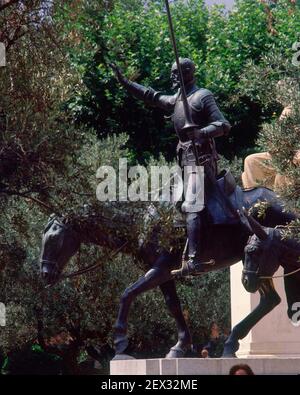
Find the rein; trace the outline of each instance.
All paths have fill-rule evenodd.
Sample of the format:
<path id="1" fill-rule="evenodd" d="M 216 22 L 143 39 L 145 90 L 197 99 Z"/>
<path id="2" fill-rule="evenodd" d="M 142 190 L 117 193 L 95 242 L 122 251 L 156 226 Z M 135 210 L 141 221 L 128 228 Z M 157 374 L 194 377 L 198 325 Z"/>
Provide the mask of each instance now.
<path id="1" fill-rule="evenodd" d="M 66 274 L 61 275 L 59 279 L 60 280 L 68 278 L 72 278 L 95 270 L 102 265 L 102 262 L 98 262 L 87 267 L 79 270 L 72 273 Z M 106 256 L 108 260 L 114 258 L 129 242 L 130 241 L 126 241 L 116 250 L 110 255 Z"/>
<path id="2" fill-rule="evenodd" d="M 300 268 L 299 268 L 295 270 L 286 274 L 274 276 L 260 276 L 259 279 L 267 279 L 282 278 L 290 276 L 300 271 Z"/>
<path id="3" fill-rule="evenodd" d="M 95 270 L 102 266 L 102 261 L 91 265 L 87 267 L 74 272 L 60 275 L 55 284 L 50 284 L 46 286 L 45 287 L 45 288 L 49 288 L 56 284 L 60 281 L 64 279 L 71 278 L 90 272 Z M 109 254 L 106 258 L 107 260 L 112 259 L 130 242 L 126 241 L 117 249 L 111 254 Z M 57 268 L 57 263 L 49 260 L 42 260 L 41 263 L 49 263 L 53 265 Z"/>
<path id="4" fill-rule="evenodd" d="M 295 270 L 286 274 L 274 276 L 260 276 L 257 278 L 262 279 L 269 279 L 282 278 L 290 276 L 300 271 L 300 268 L 299 268 Z M 247 270 L 242 270 L 242 273 L 245 274 L 254 274 L 259 275 L 259 270 L 255 271 Z"/>

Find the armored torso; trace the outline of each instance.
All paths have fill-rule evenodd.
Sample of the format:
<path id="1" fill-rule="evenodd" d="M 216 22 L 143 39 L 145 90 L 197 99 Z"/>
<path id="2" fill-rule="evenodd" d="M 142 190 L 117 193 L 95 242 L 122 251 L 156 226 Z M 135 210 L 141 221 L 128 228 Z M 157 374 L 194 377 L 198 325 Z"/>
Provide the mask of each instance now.
<path id="1" fill-rule="evenodd" d="M 212 161 L 217 161 L 217 154 L 215 148 L 214 137 L 228 134 L 231 126 L 220 111 L 215 101 L 212 93 L 208 90 L 203 88 L 199 88 L 193 84 L 185 86 L 187 93 L 187 98 L 191 113 L 192 119 L 197 127 L 202 130 L 206 129 L 206 136 L 195 141 L 199 156 L 210 155 Z M 184 129 L 185 122 L 184 107 L 181 97 L 180 90 L 174 95 L 165 95 L 160 92 L 156 91 L 152 88 L 147 88 L 139 84 L 127 80 L 123 78 L 122 83 L 126 88 L 128 92 L 132 94 L 137 98 L 152 106 L 158 107 L 173 115 L 171 116 L 179 142 L 177 151 L 179 158 L 179 162 L 184 165 L 186 163 L 195 162 L 195 158 L 192 147 L 192 142 L 188 137 Z M 180 161 L 180 156 L 184 160 Z"/>
<path id="2" fill-rule="evenodd" d="M 187 98 L 190 109 L 193 122 L 197 125 L 200 129 L 204 127 L 208 124 L 207 114 L 202 102 L 202 98 L 211 93 L 205 89 L 194 88 L 190 93 Z M 179 94 L 176 99 L 174 107 L 174 112 L 172 118 L 174 125 L 175 130 L 180 142 L 185 142 L 190 141 L 183 129 L 185 122 L 184 106 L 180 94 Z"/>

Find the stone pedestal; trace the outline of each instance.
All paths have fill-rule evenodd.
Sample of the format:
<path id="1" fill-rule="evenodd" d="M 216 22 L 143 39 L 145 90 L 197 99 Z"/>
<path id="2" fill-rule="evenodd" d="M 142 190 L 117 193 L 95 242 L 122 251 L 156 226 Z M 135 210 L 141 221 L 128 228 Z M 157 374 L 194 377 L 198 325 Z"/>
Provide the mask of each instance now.
<path id="1" fill-rule="evenodd" d="M 294 326 L 287 315 L 287 305 L 284 287 L 284 278 L 274 279 L 274 285 L 282 300 L 282 302 L 270 313 L 261 320 L 240 343 L 240 348 L 236 355 L 240 357 L 267 356 L 272 357 L 276 356 L 283 357 L 300 357 L 300 326 Z M 259 293 L 251 294 L 246 292 L 241 282 L 242 268 L 242 261 L 231 267 L 231 317 L 232 327 L 239 322 L 249 314 L 259 302 Z M 281 267 L 275 275 L 280 275 L 284 273 Z"/>
<path id="2" fill-rule="evenodd" d="M 176 359 L 147 359 L 113 360 L 110 364 L 110 375 L 228 375 L 230 369 L 233 365 L 244 363 L 248 364 L 256 375 L 279 375 L 287 374 L 300 375 L 300 326 L 294 326 L 287 316 L 287 306 L 284 288 L 284 278 L 274 279 L 274 285 L 282 300 L 281 304 L 259 322 L 240 343 L 240 348 L 237 353 L 238 359 L 221 358 L 217 359 L 188 358 Z M 241 284 L 242 264 L 241 262 L 231 267 L 231 316 L 232 326 L 238 323 L 250 313 L 259 302 L 259 293 L 251 294 L 246 292 Z M 280 275 L 284 272 L 280 269 L 275 275 Z"/>
<path id="3" fill-rule="evenodd" d="M 151 359 L 121 360 L 111 361 L 110 366 L 110 375 L 181 375 L 185 376 L 192 375 L 228 375 L 231 367 L 239 363 L 245 363 L 249 365 L 253 371 L 255 375 L 286 375 L 284 374 L 296 375 L 300 375 L 300 358 L 257 358 L 237 359 L 221 358 L 215 359 L 205 358 L 184 358 L 180 359 Z"/>

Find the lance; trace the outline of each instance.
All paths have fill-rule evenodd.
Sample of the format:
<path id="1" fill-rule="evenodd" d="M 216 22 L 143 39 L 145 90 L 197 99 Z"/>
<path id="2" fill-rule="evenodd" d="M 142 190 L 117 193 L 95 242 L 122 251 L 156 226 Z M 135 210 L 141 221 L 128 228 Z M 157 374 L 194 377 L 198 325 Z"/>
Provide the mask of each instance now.
<path id="1" fill-rule="evenodd" d="M 175 58 L 179 75 L 180 89 L 184 110 L 185 118 L 185 124 L 182 129 L 187 131 L 188 130 L 196 129 L 197 125 L 193 122 L 190 110 L 188 103 L 187 98 L 184 82 L 182 70 L 180 63 L 177 46 L 176 41 L 171 14 L 168 0 L 165 0 L 166 9 L 168 18 L 169 29 L 170 31 L 171 40 L 175 55 Z M 200 166 L 200 164 L 197 152 L 197 148 L 194 139 L 192 139 L 192 147 L 196 162 L 196 166 Z"/>
<path id="2" fill-rule="evenodd" d="M 180 87 L 181 95 L 184 108 L 185 120 L 185 124 L 182 130 L 191 130 L 199 128 L 193 121 L 187 99 L 184 83 L 182 69 L 180 64 L 178 52 L 172 19 L 169 4 L 169 0 L 165 0 L 165 2 L 171 39 L 175 55 L 176 62 L 179 75 Z M 208 166 L 205 170 L 208 177 L 211 183 L 217 192 L 217 197 L 221 198 L 221 204 L 223 203 L 227 209 L 235 218 L 239 218 L 243 224 L 249 229 L 248 221 L 245 221 L 244 215 L 234 207 L 231 202 L 220 187 L 212 173 L 211 169 Z M 199 158 L 198 157 L 196 144 L 194 139 L 192 139 L 192 147 L 196 162 L 196 166 L 200 166 Z"/>

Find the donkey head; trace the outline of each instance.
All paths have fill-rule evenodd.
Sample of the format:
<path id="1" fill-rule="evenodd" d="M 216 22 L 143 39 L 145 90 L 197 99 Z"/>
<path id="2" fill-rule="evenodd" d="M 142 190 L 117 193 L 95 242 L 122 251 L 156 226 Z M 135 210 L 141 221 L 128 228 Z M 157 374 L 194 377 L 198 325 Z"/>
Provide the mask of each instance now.
<path id="1" fill-rule="evenodd" d="M 274 238 L 274 234 L 275 230 L 272 228 L 264 228 L 252 217 L 248 216 L 248 220 L 254 234 L 250 238 L 244 250 L 245 254 L 243 264 L 242 282 L 245 289 L 249 292 L 254 293 L 259 289 L 262 277 L 272 277 L 279 267 L 279 259 L 278 246 Z"/>

